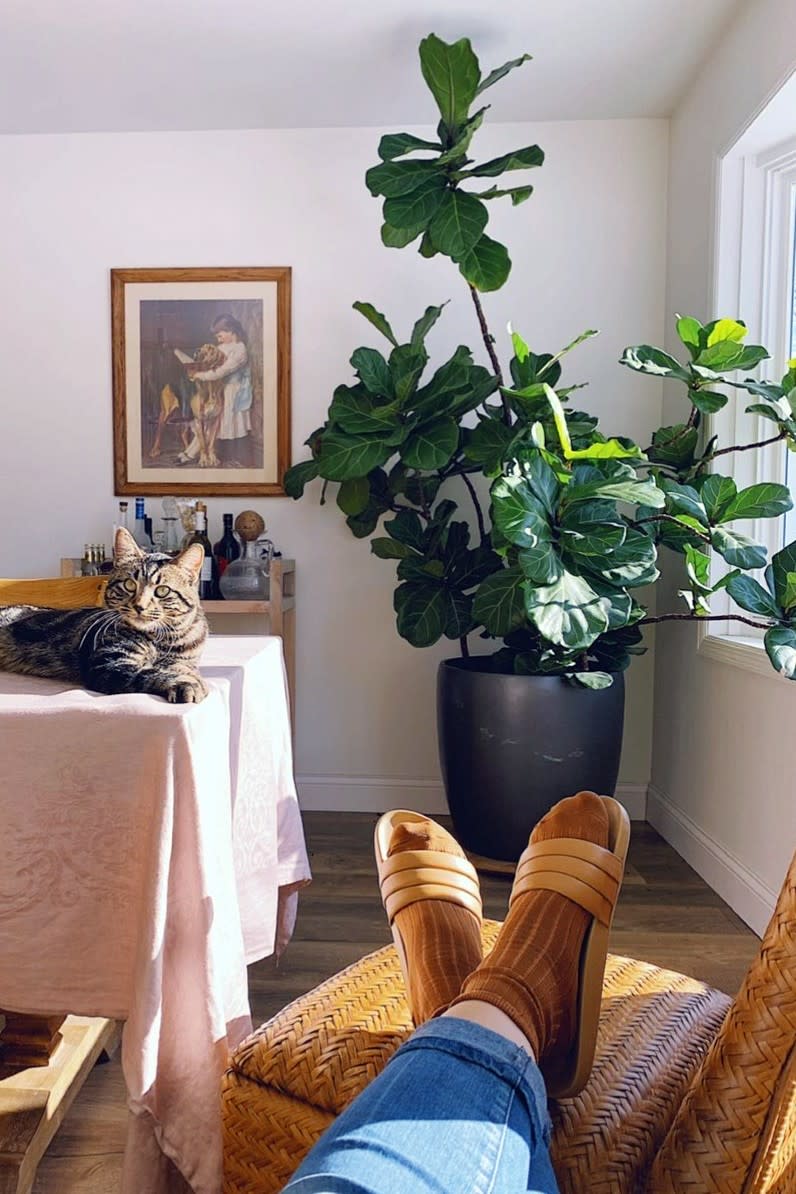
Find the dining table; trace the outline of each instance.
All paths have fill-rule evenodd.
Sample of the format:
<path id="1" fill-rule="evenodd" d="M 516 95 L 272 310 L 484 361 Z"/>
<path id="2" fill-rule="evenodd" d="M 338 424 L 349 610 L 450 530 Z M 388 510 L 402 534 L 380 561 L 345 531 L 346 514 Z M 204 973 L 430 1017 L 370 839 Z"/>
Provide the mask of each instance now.
<path id="1" fill-rule="evenodd" d="M 200 663 L 210 694 L 198 704 L 176 705 L 146 694 L 101 695 L 66 682 L 0 672 L 0 829 L 3 845 L 0 873 L 0 1009 L 44 1017 L 68 1013 L 123 1021 L 121 1059 L 130 1111 L 122 1180 L 122 1194 L 159 1194 L 179 1190 L 220 1194 L 222 1175 L 220 1080 L 231 1050 L 251 1031 L 246 965 L 285 949 L 294 928 L 298 890 L 311 879 L 293 776 L 291 725 L 281 638 L 215 635 L 207 640 Z"/>

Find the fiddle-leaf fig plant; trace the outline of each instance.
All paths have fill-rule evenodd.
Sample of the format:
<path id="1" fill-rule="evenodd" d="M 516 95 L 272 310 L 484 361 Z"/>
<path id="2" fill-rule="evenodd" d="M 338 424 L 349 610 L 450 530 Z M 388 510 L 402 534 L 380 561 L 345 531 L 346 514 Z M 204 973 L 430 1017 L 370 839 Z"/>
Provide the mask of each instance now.
<path id="1" fill-rule="evenodd" d="M 309 458 L 286 471 L 285 492 L 298 500 L 309 482 L 322 479 L 321 501 L 334 483 L 337 503 L 355 537 L 370 538 L 373 555 L 396 563 L 395 609 L 398 632 L 415 647 L 429 646 L 446 636 L 468 656 L 471 635 L 501 641 L 483 667 L 529 675 L 558 675 L 586 688 L 605 688 L 642 648 L 642 626 L 663 620 L 733 617 L 764 629 L 766 650 L 777 671 L 796 678 L 796 543 L 767 559 L 767 550 L 737 527 L 747 521 L 782 516 L 793 504 L 785 485 L 764 483 L 742 488 L 715 470 L 722 457 L 779 441 L 796 450 L 796 361 L 778 383 L 749 376 L 769 355 L 763 346 L 746 344 L 747 328 L 740 320 L 677 317 L 677 332 L 688 357 L 682 361 L 654 345 L 629 346 L 620 359 L 630 370 L 683 384 L 691 411 L 685 422 L 658 429 L 643 449 L 624 436 L 605 436 L 595 417 L 571 405 L 580 384 L 562 384 L 564 357 L 595 331 L 587 330 L 557 352 L 535 352 L 518 332 L 509 330 L 510 358 L 504 375 L 479 295 L 504 285 L 512 267 L 507 249 L 487 234 L 490 201 L 506 196 L 519 205 L 533 193 L 527 181 L 505 188 L 482 181 L 541 167 L 545 155 L 534 144 L 479 162 L 472 147 L 489 105 L 479 105 L 483 93 L 530 58 L 526 53 L 484 76 L 468 39 L 447 44 L 433 34 L 420 43 L 421 71 L 440 112 L 435 141 L 400 132 L 381 137 L 378 163 L 366 172 L 366 185 L 383 203 L 382 243 L 396 249 L 417 242 L 422 257 L 445 256 L 457 266 L 469 289 L 489 366 L 476 362 L 472 348 L 461 344 L 445 362 L 432 366 L 426 342 L 445 305 L 429 305 L 407 333 L 366 301 L 353 306 L 380 335 L 379 347 L 359 346 L 350 361 L 354 376 L 335 389 L 325 423 L 308 437 Z M 721 447 L 703 434 L 703 419 L 726 405 L 728 386 L 755 398 L 746 409 L 775 425 L 770 437 L 757 443 Z M 649 617 L 643 593 L 658 579 L 658 553 L 661 545 L 684 557 L 686 612 Z M 711 615 L 710 597 L 723 588 L 745 614 Z M 461 517 L 452 481 L 467 489 L 473 517 Z M 715 582 L 711 575 L 711 554 L 722 556 L 728 570 Z"/>

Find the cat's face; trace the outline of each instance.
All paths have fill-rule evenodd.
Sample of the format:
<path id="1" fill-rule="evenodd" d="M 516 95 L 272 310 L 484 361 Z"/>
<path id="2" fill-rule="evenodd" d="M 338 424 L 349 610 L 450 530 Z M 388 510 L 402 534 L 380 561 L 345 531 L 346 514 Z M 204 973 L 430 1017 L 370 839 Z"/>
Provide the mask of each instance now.
<path id="1" fill-rule="evenodd" d="M 177 630 L 188 618 L 193 618 L 199 602 L 198 580 L 204 558 L 204 551 L 199 544 L 192 545 L 175 558 L 159 553 L 146 553 L 141 550 L 127 531 L 119 527 L 114 544 L 114 567 L 109 576 L 104 597 L 105 606 L 118 614 L 135 629 L 142 631 L 173 628 Z"/>

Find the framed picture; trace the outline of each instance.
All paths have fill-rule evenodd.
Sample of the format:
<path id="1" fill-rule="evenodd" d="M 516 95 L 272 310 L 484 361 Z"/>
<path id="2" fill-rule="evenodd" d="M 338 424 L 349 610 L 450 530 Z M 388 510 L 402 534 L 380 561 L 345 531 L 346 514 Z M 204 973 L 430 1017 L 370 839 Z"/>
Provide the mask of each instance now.
<path id="1" fill-rule="evenodd" d="M 115 489 L 118 494 L 161 495 L 284 495 L 282 478 L 290 463 L 290 267 L 255 268 L 121 269 L 111 270 Z"/>

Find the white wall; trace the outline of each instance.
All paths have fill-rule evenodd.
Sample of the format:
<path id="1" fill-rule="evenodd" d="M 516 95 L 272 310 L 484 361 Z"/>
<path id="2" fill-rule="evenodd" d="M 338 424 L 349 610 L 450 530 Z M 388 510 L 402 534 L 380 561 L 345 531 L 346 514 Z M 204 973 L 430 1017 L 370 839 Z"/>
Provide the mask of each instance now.
<path id="1" fill-rule="evenodd" d="M 653 770 L 648 817 L 757 932 L 764 928 L 796 842 L 796 807 L 793 774 L 793 734 L 796 715 L 796 687 L 772 675 L 756 675 L 696 654 L 696 635 L 692 628 L 660 627 L 657 642 Z M 759 0 L 739 10 L 739 17 L 704 66 L 671 123 L 667 310 L 708 318 L 715 314 L 744 315 L 740 312 L 711 312 L 717 158 L 725 152 L 796 65 L 796 7 L 791 0 Z M 674 423 L 682 413 L 674 396 L 665 390 L 665 422 Z"/>
<path id="2" fill-rule="evenodd" d="M 304 459 L 303 439 L 322 421 L 334 386 L 350 377 L 348 358 L 357 344 L 378 342 L 378 335 L 350 308 L 354 299 L 372 300 L 405 335 L 427 304 L 454 298 L 428 344 L 438 362 L 461 341 L 482 352 L 466 286 L 450 263 L 384 249 L 379 241 L 380 206 L 366 191 L 362 174 L 376 159 L 377 129 L 2 137 L 0 306 L 6 341 L 0 380 L 0 575 L 52 575 L 60 555 L 80 554 L 84 541 L 108 540 L 113 514 L 109 268 L 288 264 L 293 267 L 293 459 Z M 602 335 L 578 351 L 567 377 L 592 381 L 582 403 L 607 418 L 606 430 L 632 435 L 642 444 L 659 422 L 661 391 L 615 364 L 623 345 L 662 337 L 667 126 L 660 120 L 503 125 L 484 132 L 481 147 L 486 156 L 538 140 L 549 159 L 534 180 L 539 192 L 522 208 L 494 205 L 493 227 L 512 249 L 514 273 L 505 291 L 484 301 L 505 357 L 504 327 L 510 318 L 536 348 L 555 350 L 586 327 L 600 327 Z M 305 805 L 379 808 L 398 803 L 441 809 L 434 724 L 435 672 L 438 660 L 457 651 L 449 643 L 420 653 L 397 638 L 392 608 L 393 566 L 370 556 L 368 544 L 353 539 L 333 503 L 319 509 L 316 488 L 309 499 L 210 500 L 211 536 L 219 529 L 221 512 L 254 506 L 262 511 L 278 547 L 298 561 L 298 696 L 297 769 Z M 650 775 L 651 656 L 633 667 L 622 780 L 638 811 Z"/>

